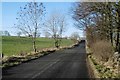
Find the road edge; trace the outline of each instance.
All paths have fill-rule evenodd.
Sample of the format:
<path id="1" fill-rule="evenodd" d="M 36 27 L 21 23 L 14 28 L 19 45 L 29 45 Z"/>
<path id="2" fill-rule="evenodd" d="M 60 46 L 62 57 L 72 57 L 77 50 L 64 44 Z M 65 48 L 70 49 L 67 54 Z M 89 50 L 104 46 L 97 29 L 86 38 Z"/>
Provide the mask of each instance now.
<path id="1" fill-rule="evenodd" d="M 65 49 L 70 49 L 75 47 L 78 46 L 81 41 L 77 41 L 77 42 L 69 46 L 63 46 L 59 48 L 53 48 L 45 49 L 39 52 L 35 53 L 28 53 L 27 55 L 23 56 L 14 56 L 7 58 L 3 60 L 2 61 L 2 66 L 0 66 L 2 69 L 7 69 L 12 67 L 17 66 L 21 64 L 29 61 L 34 60 L 49 54 L 54 52 L 57 51 Z"/>
<path id="2" fill-rule="evenodd" d="M 92 62 L 90 54 L 91 54 L 91 53 L 88 47 L 87 46 L 86 44 L 86 48 L 87 60 L 87 65 L 89 69 L 88 68 L 90 78 L 97 78 L 95 79 L 100 78 L 99 72 L 97 70 L 93 62 Z"/>

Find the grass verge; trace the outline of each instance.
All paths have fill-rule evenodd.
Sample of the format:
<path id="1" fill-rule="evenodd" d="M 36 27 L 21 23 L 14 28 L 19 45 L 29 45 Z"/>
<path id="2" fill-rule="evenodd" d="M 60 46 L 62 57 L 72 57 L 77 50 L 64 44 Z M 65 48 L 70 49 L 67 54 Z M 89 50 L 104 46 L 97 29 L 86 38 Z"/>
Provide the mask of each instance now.
<path id="1" fill-rule="evenodd" d="M 105 62 L 104 63 L 100 61 L 97 60 L 92 54 L 91 50 L 87 47 L 86 46 L 86 50 L 88 57 L 88 62 L 93 72 L 94 76 L 91 78 L 97 78 L 104 79 L 102 78 L 115 79 L 119 79 L 120 77 L 118 74 L 118 73 L 115 72 L 115 69 L 109 68 L 109 67 L 105 65 L 104 66 Z"/>

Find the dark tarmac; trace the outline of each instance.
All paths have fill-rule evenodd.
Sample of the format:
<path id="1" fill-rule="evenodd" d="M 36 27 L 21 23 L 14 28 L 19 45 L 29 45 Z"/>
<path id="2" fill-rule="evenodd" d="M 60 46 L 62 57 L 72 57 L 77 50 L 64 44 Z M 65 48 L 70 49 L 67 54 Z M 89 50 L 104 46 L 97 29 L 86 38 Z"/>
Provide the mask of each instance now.
<path id="1" fill-rule="evenodd" d="M 23 79 L 28 80 L 26 79 L 30 80 L 34 80 L 39 79 L 39 80 L 44 79 L 52 79 L 54 80 L 56 78 L 61 79 L 59 78 L 63 79 L 61 78 L 68 79 L 66 78 L 71 79 L 78 79 L 80 80 L 80 78 L 84 78 L 88 79 L 89 77 L 86 59 L 87 57 L 85 49 L 85 41 L 82 41 L 79 45 L 71 49 L 66 49 L 54 52 L 55 53 L 51 53 L 45 56 L 39 58 L 35 60 L 30 61 L 14 67 L 8 68 L 10 69 L 3 70 L 2 76 L 3 78 L 2 80 L 10 79 L 12 80 Z"/>

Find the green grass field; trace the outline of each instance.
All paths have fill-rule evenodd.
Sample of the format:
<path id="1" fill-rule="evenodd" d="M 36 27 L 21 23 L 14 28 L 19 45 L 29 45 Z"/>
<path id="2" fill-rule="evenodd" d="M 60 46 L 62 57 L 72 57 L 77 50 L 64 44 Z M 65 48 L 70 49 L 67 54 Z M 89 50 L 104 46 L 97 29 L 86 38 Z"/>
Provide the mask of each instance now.
<path id="1" fill-rule="evenodd" d="M 25 52 L 29 52 L 33 50 L 32 47 L 32 42 L 31 38 L 25 37 L 17 37 L 13 36 L 7 37 L 9 36 L 3 36 L 2 39 L 2 53 L 7 56 L 15 55 L 21 53 Z M 36 41 L 37 50 L 42 50 L 40 49 L 54 47 L 54 40 L 53 39 L 43 38 L 37 38 Z M 65 39 L 63 39 L 61 43 L 61 46 L 67 46 L 73 44 L 73 41 Z"/>

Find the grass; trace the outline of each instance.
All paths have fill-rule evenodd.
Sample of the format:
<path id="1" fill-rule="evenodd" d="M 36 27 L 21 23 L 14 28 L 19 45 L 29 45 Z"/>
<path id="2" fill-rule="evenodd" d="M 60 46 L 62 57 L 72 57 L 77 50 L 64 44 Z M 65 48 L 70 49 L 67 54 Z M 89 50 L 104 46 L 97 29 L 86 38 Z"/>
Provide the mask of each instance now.
<path id="1" fill-rule="evenodd" d="M 16 55 L 22 53 L 26 53 L 32 51 L 33 51 L 32 46 L 32 39 L 28 37 L 17 37 L 13 36 L 7 37 L 9 36 L 3 36 L 2 39 L 2 53 L 6 56 Z M 53 39 L 43 38 L 37 38 L 36 41 L 37 50 L 42 50 L 40 49 L 54 47 L 54 40 Z M 62 46 L 67 46 L 73 44 L 73 41 L 71 40 L 63 39 L 61 45 Z"/>

